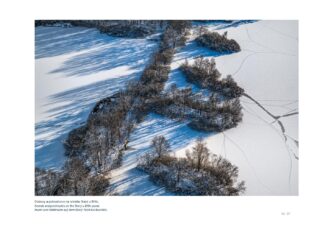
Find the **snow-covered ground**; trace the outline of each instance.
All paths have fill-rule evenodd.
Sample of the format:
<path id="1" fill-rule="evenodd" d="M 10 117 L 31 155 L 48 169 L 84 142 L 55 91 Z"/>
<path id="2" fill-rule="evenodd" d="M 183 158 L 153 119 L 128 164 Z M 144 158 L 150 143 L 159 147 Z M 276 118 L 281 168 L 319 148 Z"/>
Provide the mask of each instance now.
<path id="1" fill-rule="evenodd" d="M 57 168 L 63 164 L 63 154 L 62 141 L 69 131 L 84 122 L 90 109 L 96 101 L 118 90 L 130 79 L 139 75 L 156 44 L 144 39 L 137 40 L 114 38 L 99 34 L 95 29 L 73 28 L 45 28 L 41 27 L 36 30 L 36 167 Z M 222 133 L 203 133 L 192 130 L 183 123 L 153 114 L 149 115 L 135 130 L 130 138 L 130 149 L 125 153 L 123 166 L 111 172 L 111 191 L 121 195 L 172 195 L 148 180 L 148 175 L 135 169 L 139 157 L 150 150 L 150 140 L 157 135 L 164 135 L 169 141 L 175 155 L 184 156 L 186 149 L 191 147 L 199 136 L 204 137 L 211 151 L 225 157 L 239 167 L 240 179 L 245 180 L 247 188 L 245 195 L 298 195 L 298 115 L 287 116 L 279 119 L 283 125 L 285 131 L 283 134 L 278 122 L 248 97 L 241 97 L 244 116 L 238 127 Z M 207 49 L 198 47 L 191 38 L 187 45 L 176 53 L 166 88 L 175 83 L 180 88 L 190 85 L 194 92 L 207 92 L 187 83 L 184 76 L 177 68 L 186 59 L 190 60 L 200 55 L 216 58 L 218 70 L 225 76 L 231 74 L 248 95 L 260 103 L 267 111 L 276 116 L 280 116 L 298 111 L 298 23 L 294 21 L 258 21 L 253 23 L 215 24 L 207 24 L 208 29 L 220 32 L 228 31 L 228 37 L 236 40 L 242 48 L 242 52 L 226 55 L 221 55 Z"/>
<path id="2" fill-rule="evenodd" d="M 290 113 L 299 112 L 298 91 L 298 21 L 260 21 L 258 22 L 244 25 L 228 30 L 228 36 L 238 41 L 242 49 L 241 53 L 217 57 L 217 66 L 223 75 L 231 74 L 248 95 L 252 97 L 265 107 L 273 115 L 280 116 Z M 248 195 L 298 195 L 298 143 L 294 142 L 298 140 L 298 114 L 278 119 L 284 124 L 285 131 L 283 135 L 279 124 L 256 104 L 244 96 L 241 100 L 244 110 L 243 122 L 236 128 L 226 132 L 219 136 L 214 136 L 208 139 L 208 145 L 213 149 L 220 144 L 224 144 L 219 153 L 224 153 L 228 159 L 240 168 L 240 177 L 246 181 Z"/>
<path id="3" fill-rule="evenodd" d="M 35 31 L 35 106 L 36 115 L 35 118 L 36 123 L 35 128 L 35 163 L 36 167 L 58 169 L 62 167 L 65 159 L 64 155 L 63 142 L 67 135 L 73 128 L 78 127 L 85 122 L 90 111 L 94 104 L 101 99 L 118 91 L 130 80 L 138 78 L 149 59 L 151 54 L 157 47 L 157 43 L 143 39 L 132 39 L 116 38 L 101 34 L 95 29 L 90 29 L 78 27 L 65 28 L 59 27 L 37 27 Z"/>

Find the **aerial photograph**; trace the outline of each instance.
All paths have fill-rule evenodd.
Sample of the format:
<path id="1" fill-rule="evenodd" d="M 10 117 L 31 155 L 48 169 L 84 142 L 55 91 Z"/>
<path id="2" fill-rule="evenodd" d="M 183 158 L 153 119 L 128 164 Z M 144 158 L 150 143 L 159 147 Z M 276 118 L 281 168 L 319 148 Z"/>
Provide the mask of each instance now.
<path id="1" fill-rule="evenodd" d="M 299 196 L 299 80 L 298 75 L 299 41 L 298 20 L 76 20 L 34 20 L 34 45 L 35 89 L 34 196 Z"/>

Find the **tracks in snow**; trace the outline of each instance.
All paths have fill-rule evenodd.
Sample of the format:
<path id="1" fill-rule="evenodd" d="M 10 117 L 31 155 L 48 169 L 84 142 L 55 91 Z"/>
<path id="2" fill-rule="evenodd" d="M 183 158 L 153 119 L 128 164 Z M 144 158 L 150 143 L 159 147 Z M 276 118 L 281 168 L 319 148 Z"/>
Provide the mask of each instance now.
<path id="1" fill-rule="evenodd" d="M 246 93 L 244 93 L 243 96 L 249 99 L 255 103 L 258 106 L 266 113 L 275 120 L 275 121 L 272 123 L 277 122 L 280 128 L 285 141 L 286 143 L 288 139 L 289 138 L 294 141 L 297 147 L 299 142 L 293 138 L 287 135 L 285 127 L 280 119 L 286 117 L 288 117 L 299 114 L 299 112 L 298 111 L 290 113 L 289 113 L 282 115 L 275 115 L 273 114 L 265 108 L 262 104 Z M 299 160 L 298 156 L 292 151 L 293 155 L 294 155 L 295 159 Z"/>
<path id="2" fill-rule="evenodd" d="M 298 149 L 299 145 L 299 142 L 290 136 L 286 134 L 286 129 L 284 125 L 280 119 L 286 117 L 288 117 L 299 114 L 297 111 L 289 113 L 282 115 L 275 115 L 269 111 L 258 101 L 246 93 L 244 93 L 243 96 L 247 98 L 253 102 L 267 114 L 272 118 L 274 119 L 274 122 L 270 123 L 269 123 L 264 120 L 262 121 L 265 121 L 269 125 L 273 127 L 272 124 L 276 122 L 279 126 L 281 130 L 280 136 L 281 135 L 284 141 L 284 144 L 288 152 L 289 157 L 290 161 L 289 174 L 289 187 L 291 183 L 292 165 L 292 155 L 298 162 L 299 158 L 296 154 L 288 144 L 288 138 L 292 140 L 295 144 Z M 274 128 L 272 129 L 277 129 L 275 128 Z"/>

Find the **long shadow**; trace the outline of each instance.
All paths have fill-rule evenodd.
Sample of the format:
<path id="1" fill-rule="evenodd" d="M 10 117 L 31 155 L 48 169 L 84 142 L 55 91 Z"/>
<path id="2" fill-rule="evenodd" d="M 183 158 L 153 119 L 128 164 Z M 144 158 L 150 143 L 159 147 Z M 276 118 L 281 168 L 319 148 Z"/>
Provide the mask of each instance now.
<path id="1" fill-rule="evenodd" d="M 123 161 L 124 165 L 128 163 L 131 164 L 130 159 L 137 159 L 151 150 L 150 143 L 152 139 L 156 136 L 165 136 L 170 144 L 172 150 L 178 150 L 184 147 L 193 142 L 198 138 L 201 137 L 203 138 L 209 135 L 211 135 L 214 133 L 209 133 L 197 131 L 192 129 L 188 126 L 186 121 L 182 122 L 167 118 L 154 113 L 150 113 L 142 123 L 138 125 L 130 137 L 129 145 L 135 149 L 126 154 Z"/>
<path id="2" fill-rule="evenodd" d="M 127 177 L 112 185 L 110 189 L 111 191 L 116 187 L 120 186 L 124 186 L 126 187 L 125 191 L 122 192 L 118 195 L 125 196 L 172 196 L 173 194 L 165 190 L 165 188 L 160 186 L 154 185 L 149 179 L 149 175 L 135 168 L 132 168 L 126 172 L 127 176 Z"/>
<path id="3" fill-rule="evenodd" d="M 93 73 L 98 71 L 105 70 L 119 66 L 136 64 L 138 65 L 148 58 L 145 54 L 149 48 L 154 48 L 155 42 L 144 39 L 135 39 L 112 37 L 105 34 L 101 34 L 98 30 L 93 28 L 91 29 L 80 27 L 63 28 L 59 27 L 40 27 L 35 28 L 35 59 L 57 56 L 69 53 L 85 51 L 66 61 L 62 67 L 51 72 L 65 72 L 70 75 L 80 75 Z"/>
<path id="4" fill-rule="evenodd" d="M 61 72 L 68 76 L 77 76 L 88 75 L 99 72 L 123 66 L 129 67 L 132 69 L 141 69 L 149 59 L 149 55 L 145 53 L 148 53 L 155 48 L 155 43 L 144 39 L 139 40 L 137 39 L 109 38 L 107 42 L 103 44 L 99 44 L 98 48 L 93 48 L 93 50 L 88 51 L 84 53 L 81 53 L 65 61 L 61 67 L 50 72 L 53 73 L 57 73 Z"/>
<path id="5" fill-rule="evenodd" d="M 90 29 L 79 27 L 66 28 L 56 27 L 35 27 L 35 59 L 47 57 L 59 56 L 60 55 L 83 50 L 96 46 L 101 45 L 112 37 L 102 35 L 95 29 Z"/>

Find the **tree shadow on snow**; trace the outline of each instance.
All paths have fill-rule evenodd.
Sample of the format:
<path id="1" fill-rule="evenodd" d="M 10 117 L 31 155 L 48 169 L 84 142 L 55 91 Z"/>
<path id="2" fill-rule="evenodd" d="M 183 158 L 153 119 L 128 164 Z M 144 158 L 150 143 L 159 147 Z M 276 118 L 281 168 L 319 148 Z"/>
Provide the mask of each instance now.
<path id="1" fill-rule="evenodd" d="M 99 48 L 94 48 L 84 53 L 81 53 L 65 61 L 61 67 L 50 72 L 53 73 L 59 73 L 61 72 L 68 76 L 75 76 L 90 75 L 90 74 L 112 69 L 123 66 L 130 67 L 130 69 L 140 69 L 145 66 L 146 63 L 149 59 L 149 55 L 147 54 L 153 50 L 155 46 L 155 42 L 146 41 L 143 39 L 139 40 L 135 39 L 111 38 L 105 43 L 100 45 Z"/>
<path id="2" fill-rule="evenodd" d="M 101 34 L 98 30 L 78 27 L 67 28 L 53 27 L 37 27 L 35 37 L 35 57 L 36 59 L 61 55 L 74 52 L 78 52 L 78 54 L 72 56 L 63 63 L 61 67 L 50 72 L 55 73 L 61 72 L 68 76 L 76 76 L 87 75 L 98 72 L 111 69 L 122 66 L 127 66 L 132 69 L 136 69 L 144 66 L 149 57 L 148 53 L 154 49 L 156 45 L 155 42 L 149 41 L 146 39 L 133 39 L 112 37 L 105 34 Z"/>
<path id="3" fill-rule="evenodd" d="M 98 46 L 104 44 L 110 37 L 106 36 L 102 36 L 96 29 L 90 29 L 79 27 L 64 28 L 58 27 L 44 27 L 40 26 L 35 28 L 35 59 L 57 56 L 73 52 L 76 52 L 90 48 L 94 46 Z"/>

